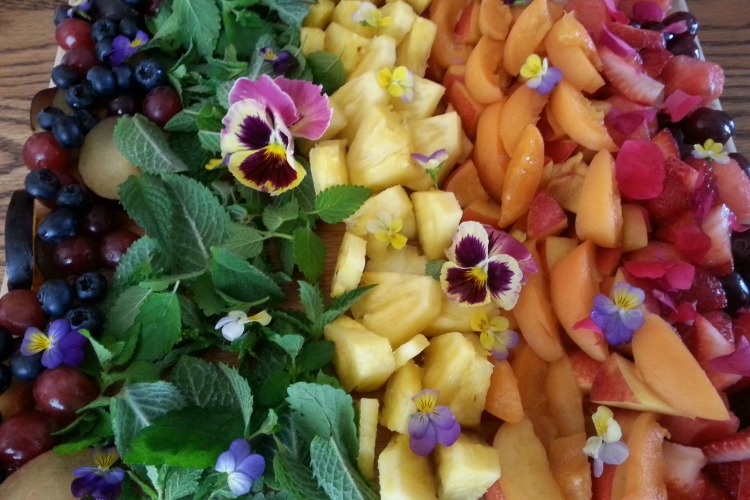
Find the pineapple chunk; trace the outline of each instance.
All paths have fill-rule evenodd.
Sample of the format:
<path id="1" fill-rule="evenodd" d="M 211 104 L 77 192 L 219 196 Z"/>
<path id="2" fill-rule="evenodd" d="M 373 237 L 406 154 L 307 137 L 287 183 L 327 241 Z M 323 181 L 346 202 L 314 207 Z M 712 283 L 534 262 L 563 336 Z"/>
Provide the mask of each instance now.
<path id="1" fill-rule="evenodd" d="M 433 190 L 412 193 L 411 198 L 416 219 L 418 236 L 421 248 L 428 259 L 438 259 L 445 258 L 445 250 L 449 247 L 461 221 L 463 212 L 453 192 Z"/>
<path id="2" fill-rule="evenodd" d="M 414 246 L 407 245 L 403 248 L 398 250 L 390 246 L 378 251 L 373 251 L 370 248 L 370 258 L 365 266 L 365 271 L 376 272 L 393 272 L 406 274 L 425 275 L 425 271 L 427 263 L 427 258 L 419 253 L 419 250 Z"/>
<path id="3" fill-rule="evenodd" d="M 385 190 L 371 197 L 361 206 L 357 212 L 346 221 L 347 230 L 360 237 L 366 237 L 370 234 L 366 227 L 369 220 L 378 218 L 381 211 L 389 212 L 395 218 L 401 219 L 403 226 L 401 233 L 409 239 L 414 239 L 416 235 L 416 221 L 411 200 L 402 186 L 396 185 Z"/>
<path id="4" fill-rule="evenodd" d="M 367 244 L 366 240 L 346 231 L 344 235 L 339 249 L 331 285 L 331 297 L 336 297 L 348 291 L 355 289 L 358 285 L 365 267 L 366 253 Z"/>
<path id="5" fill-rule="evenodd" d="M 384 5 L 380 10 L 385 17 L 390 16 L 392 21 L 388 26 L 380 27 L 379 34 L 389 35 L 399 43 L 403 40 L 412 27 L 417 17 L 417 15 L 409 4 L 405 2 L 395 2 Z"/>
<path id="6" fill-rule="evenodd" d="M 396 65 L 399 66 L 403 65 L 411 69 L 415 76 L 424 77 L 431 49 L 437 33 L 437 25 L 433 22 L 426 18 L 421 17 L 417 17 L 411 29 L 397 47 L 397 52 Z"/>
<path id="7" fill-rule="evenodd" d="M 411 360 L 409 360 L 391 376 L 386 384 L 383 399 L 383 406 L 380 416 L 380 424 L 392 431 L 404 434 L 408 434 L 408 424 L 410 416 L 416 412 L 416 406 L 412 398 L 422 390 L 422 369 Z"/>
<path id="8" fill-rule="evenodd" d="M 359 467 L 366 479 L 375 480 L 375 450 L 378 425 L 379 400 L 375 398 L 363 398 L 359 400 L 359 447 L 357 461 Z"/>
<path id="9" fill-rule="evenodd" d="M 477 337 L 473 334 L 466 336 L 456 332 L 450 332 L 431 339 L 430 346 L 425 350 L 423 387 L 440 391 L 437 404 L 449 406 L 462 426 L 475 427 L 479 424 L 484 407 L 493 369 L 492 363 L 487 360 L 485 353 L 479 353 L 470 337 Z"/>
<path id="10" fill-rule="evenodd" d="M 394 357 L 397 370 L 403 366 L 409 361 L 413 359 L 417 356 L 429 346 L 429 341 L 423 334 L 418 334 L 407 342 L 403 344 L 394 351 Z"/>
<path id="11" fill-rule="evenodd" d="M 413 10 L 418 14 L 422 14 L 429 6 L 432 0 L 405 0 L 408 4 L 412 6 Z M 387 0 L 387 3 L 399 2 L 403 0 Z"/>
<path id="12" fill-rule="evenodd" d="M 440 313 L 430 325 L 421 332 L 426 336 L 431 337 L 449 332 L 455 332 L 468 333 L 472 332 L 471 322 L 475 314 L 480 311 L 484 311 L 490 319 L 495 316 L 499 315 L 499 311 L 496 305 L 491 303 L 483 305 L 471 306 L 464 305 L 451 301 L 445 293 L 442 299 Z"/>
<path id="13" fill-rule="evenodd" d="M 473 500 L 481 498 L 491 485 L 501 477 L 501 469 L 500 462 L 497 452 L 490 446 L 466 435 L 461 435 L 453 445 L 446 447 L 438 445 L 436 449 L 437 472 L 439 484 L 438 492 L 440 500 Z"/>
<path id="14" fill-rule="evenodd" d="M 463 148 L 464 134 L 459 115 L 455 112 L 449 112 L 444 114 L 409 122 L 408 127 L 411 133 L 414 144 L 413 152 L 428 156 L 440 149 L 445 149 L 448 154 L 445 167 L 440 173 L 438 180 L 442 183 L 464 153 Z"/>
<path id="15" fill-rule="evenodd" d="M 347 139 L 350 145 L 362 122 L 370 114 L 362 110 L 369 110 L 375 106 L 386 105 L 389 101 L 389 94 L 378 82 L 376 72 L 370 72 L 351 79 L 334 93 L 330 98 L 329 102 L 334 110 L 333 120 L 337 119 L 336 115 L 339 111 L 345 120 L 345 126 L 340 129 L 343 137 Z M 331 137 L 327 133 L 324 137 Z"/>
<path id="16" fill-rule="evenodd" d="M 348 121 L 342 107 L 331 99 L 329 99 L 328 105 L 332 112 L 331 120 L 327 129 L 320 139 L 321 141 L 333 139 L 336 135 L 347 127 Z"/>
<path id="17" fill-rule="evenodd" d="M 325 31 L 325 50 L 339 56 L 347 76 L 355 69 L 367 46 L 370 42 L 369 39 L 349 30 L 337 23 L 331 22 L 327 27 Z"/>
<path id="18" fill-rule="evenodd" d="M 372 38 L 378 31 L 374 28 L 360 24 L 351 17 L 355 12 L 359 10 L 363 2 L 356 0 L 340 0 L 333 11 L 331 21 L 339 24 L 351 31 L 363 37 Z"/>
<path id="19" fill-rule="evenodd" d="M 303 21 L 302 25 L 305 27 L 321 28 L 325 28 L 329 21 L 335 8 L 335 4 L 333 0 L 318 0 L 317 2 L 310 5 L 309 12 Z"/>
<path id="20" fill-rule="evenodd" d="M 396 59 L 396 41 L 388 35 L 374 37 L 365 50 L 364 54 L 354 70 L 351 74 L 350 78 L 356 77 L 369 71 L 379 72 L 382 68 L 394 66 Z"/>
<path id="21" fill-rule="evenodd" d="M 349 392 L 355 390 L 366 392 L 379 389 L 395 370 L 395 362 L 391 346 L 385 338 L 374 333 L 358 322 L 346 316 L 342 316 L 325 326 L 324 335 L 327 340 L 334 342 L 335 346 L 332 362 L 343 387 Z"/>
<path id="22" fill-rule="evenodd" d="M 370 330 L 388 339 L 395 349 L 406 342 L 432 322 L 439 312 L 440 301 L 443 294 L 440 284 L 431 277 L 394 273 L 382 273 L 364 272 L 360 285 L 378 284 L 352 306 L 352 313 Z"/>
<path id="23" fill-rule="evenodd" d="M 394 435 L 389 443 L 378 458 L 378 465 L 380 481 L 380 494 L 382 500 L 437 500 L 437 483 L 428 457 L 419 456 L 412 452 L 409 446 L 409 435 Z"/>
<path id="24" fill-rule="evenodd" d="M 415 163 L 411 157 L 414 148 L 409 131 L 400 121 L 395 113 L 382 105 L 358 110 L 365 116 L 350 144 L 347 160 L 350 181 L 354 184 L 362 185 L 378 192 L 396 185 L 408 185 L 409 183 L 425 176 L 425 170 Z"/>
<path id="25" fill-rule="evenodd" d="M 320 142 L 309 152 L 310 170 L 312 177 L 316 194 L 334 185 L 344 185 L 349 184 L 347 168 L 346 167 L 346 140 L 329 140 Z"/>
<path id="26" fill-rule="evenodd" d="M 302 54 L 306 56 L 312 53 L 322 51 L 324 50 L 325 34 L 321 28 L 303 27 L 300 32 L 301 48 Z"/>
<path id="27" fill-rule="evenodd" d="M 405 122 L 431 117 L 434 113 L 445 91 L 445 87 L 439 84 L 415 75 L 414 80 L 414 99 L 409 102 L 404 102 L 399 98 L 391 97 L 391 103 L 394 110 L 401 118 Z"/>

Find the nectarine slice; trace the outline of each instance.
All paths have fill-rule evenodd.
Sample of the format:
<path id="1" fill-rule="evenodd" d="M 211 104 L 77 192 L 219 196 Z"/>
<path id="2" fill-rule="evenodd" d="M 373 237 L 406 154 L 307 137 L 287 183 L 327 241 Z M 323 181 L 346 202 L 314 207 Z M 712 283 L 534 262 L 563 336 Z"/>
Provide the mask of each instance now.
<path id="1" fill-rule="evenodd" d="M 658 424 L 657 415 L 653 413 L 642 413 L 636 419 L 630 431 L 627 441 L 629 456 L 627 460 L 616 469 L 613 484 L 612 498 L 653 499 L 664 499 L 668 498 L 664 476 L 665 466 L 662 454 L 662 444 L 668 432 Z"/>
<path id="2" fill-rule="evenodd" d="M 485 410 L 491 414 L 502 420 L 513 423 L 520 422 L 524 416 L 524 412 L 518 387 L 518 381 L 511 366 L 507 360 L 501 361 L 490 359 L 494 367 L 491 377 L 485 405 Z"/>
<path id="3" fill-rule="evenodd" d="M 513 152 L 504 179 L 501 206 L 501 213 L 498 224 L 501 228 L 509 226 L 527 212 L 530 204 L 538 188 L 542 178 L 544 163 L 544 142 L 540 132 L 534 125 L 528 125 L 523 131 Z"/>
<path id="4" fill-rule="evenodd" d="M 496 227 L 500 214 L 501 208 L 499 204 L 491 199 L 478 199 L 469 203 L 469 204 L 464 210 L 462 216 L 461 221 L 474 221 L 491 226 Z"/>
<path id="5" fill-rule="evenodd" d="M 550 413 L 554 419 L 560 438 L 585 432 L 585 422 L 583 410 L 583 398 L 577 383 L 570 360 L 566 355 L 549 365 L 546 383 L 546 391 Z"/>
<path id="6" fill-rule="evenodd" d="M 442 187 L 443 190 L 453 192 L 460 206 L 464 208 L 473 201 L 486 200 L 489 196 L 483 187 L 476 168 L 473 161 L 469 159 L 464 162 L 452 172 L 446 180 Z"/>
<path id="7" fill-rule="evenodd" d="M 481 0 L 479 14 L 479 28 L 482 34 L 496 40 L 505 40 L 509 32 L 513 17 L 511 9 L 509 5 L 499 0 Z"/>
<path id="8" fill-rule="evenodd" d="M 594 61 L 601 67 L 601 63 L 593 41 L 583 25 L 575 19 L 574 14 L 568 13 L 555 23 L 545 37 L 544 43 L 551 64 L 561 70 L 564 79 L 577 89 L 590 93 L 595 92 L 606 83 L 599 73 Z"/>
<path id="9" fill-rule="evenodd" d="M 485 106 L 478 102 L 470 93 L 464 83 L 457 81 L 450 86 L 445 95 L 447 100 L 453 107 L 460 117 L 463 129 L 467 136 L 473 140 L 476 136 L 478 120 L 481 113 Z"/>
<path id="10" fill-rule="evenodd" d="M 586 432 L 558 438 L 552 442 L 548 453 L 551 471 L 562 490 L 566 499 L 590 499 L 592 491 L 592 477 L 590 464 L 585 454 L 581 453 L 587 439 Z"/>
<path id="11" fill-rule="evenodd" d="M 605 125 L 603 112 L 598 109 L 585 97 L 569 83 L 563 80 L 553 89 L 550 99 L 550 109 L 555 120 L 567 134 L 571 138 L 587 148 L 596 151 L 604 149 L 608 151 L 617 151 L 617 147 L 610 137 Z"/>
<path id="12" fill-rule="evenodd" d="M 467 6 L 472 3 L 472 0 L 433 0 L 430 7 L 430 19 L 437 24 L 437 34 L 431 50 L 431 61 L 440 69 L 444 69 L 453 64 L 460 64 L 465 63 L 472 49 L 471 45 L 459 39 L 455 31 L 458 22 Z"/>
<path id="13" fill-rule="evenodd" d="M 502 108 L 499 119 L 499 132 L 503 147 L 509 153 L 513 152 L 525 128 L 529 125 L 535 125 L 539 120 L 541 113 L 549 98 L 548 94 L 542 95 L 534 89 L 529 88 L 525 84 L 516 87 L 509 96 Z"/>
<path id="14" fill-rule="evenodd" d="M 614 159 L 608 151 L 602 150 L 594 156 L 585 175 L 581 191 L 575 225 L 578 236 L 583 239 L 590 239 L 599 246 L 610 248 L 616 248 L 620 246 L 622 239 L 623 216 L 620 195 L 615 178 Z"/>
<path id="15" fill-rule="evenodd" d="M 506 40 L 504 51 L 503 63 L 507 72 L 514 76 L 518 75 L 528 56 L 535 52 L 552 26 L 552 19 L 547 0 L 533 0 L 521 13 L 512 26 Z"/>
<path id="16" fill-rule="evenodd" d="M 499 203 L 502 199 L 502 191 L 505 174 L 510 157 L 504 148 L 500 139 L 500 117 L 505 101 L 497 101 L 487 106 L 480 115 L 477 125 L 476 138 L 473 151 L 473 158 L 480 179 L 484 188 L 492 199 Z"/>
<path id="17" fill-rule="evenodd" d="M 504 42 L 495 40 L 487 36 L 483 36 L 472 51 L 467 61 L 465 80 L 467 88 L 473 97 L 479 102 L 486 105 L 502 99 L 504 89 L 508 87 L 511 78 L 502 67 L 503 48 Z"/>

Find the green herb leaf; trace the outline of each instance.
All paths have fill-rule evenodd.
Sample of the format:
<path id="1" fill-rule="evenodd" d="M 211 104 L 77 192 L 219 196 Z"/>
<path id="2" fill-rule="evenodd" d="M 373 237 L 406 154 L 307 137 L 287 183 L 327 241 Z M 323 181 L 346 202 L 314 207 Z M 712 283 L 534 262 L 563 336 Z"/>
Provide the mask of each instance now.
<path id="1" fill-rule="evenodd" d="M 136 284 L 150 274 L 152 270 L 151 263 L 152 256 L 158 249 L 158 245 L 155 240 L 147 236 L 143 236 L 134 242 L 123 255 L 115 271 L 114 288 L 121 289 L 127 286 Z"/>
<path id="2" fill-rule="evenodd" d="M 283 291 L 275 282 L 259 269 L 240 257 L 221 248 L 213 248 L 210 266 L 210 272 L 213 283 L 217 290 L 238 301 L 249 303 L 261 303 L 265 301 L 276 303 L 284 299 Z"/>
<path id="3" fill-rule="evenodd" d="M 266 417 L 261 425 L 258 430 L 258 433 L 270 435 L 276 433 L 280 427 L 278 414 L 272 409 L 269 409 Z"/>
<path id="4" fill-rule="evenodd" d="M 205 273 L 190 282 L 189 286 L 194 296 L 195 303 L 206 316 L 214 316 L 220 313 L 225 306 L 224 300 L 216 291 L 214 287 L 213 282 L 209 273 Z"/>
<path id="5" fill-rule="evenodd" d="M 219 10 L 214 0 L 174 0 L 172 5 L 174 13 L 178 20 L 183 38 L 183 45 L 187 47 L 192 43 L 206 60 L 213 54 L 218 39 L 221 26 L 221 19 Z"/>
<path id="6" fill-rule="evenodd" d="M 158 245 L 161 250 L 169 257 L 172 253 L 171 222 L 174 212 L 174 206 L 166 186 L 160 178 L 146 174 L 137 177 L 131 175 L 119 188 L 119 195 L 120 201 L 129 215 Z"/>
<path id="7" fill-rule="evenodd" d="M 312 469 L 301 460 L 294 455 L 287 447 L 282 445 L 274 456 L 273 463 L 274 475 L 279 487 L 289 495 L 292 500 L 305 500 L 321 498 L 325 498 L 325 493 L 317 484 L 313 478 Z"/>
<path id="8" fill-rule="evenodd" d="M 312 0 L 262 0 L 262 3 L 266 5 L 271 9 L 277 12 L 280 18 L 283 22 L 292 26 L 300 26 L 307 15 L 309 11 L 309 6 Z"/>
<path id="9" fill-rule="evenodd" d="M 327 494 L 333 500 L 348 500 L 359 499 L 375 500 L 379 498 L 352 464 L 351 460 L 347 457 L 345 451 L 341 449 L 340 444 L 332 437 L 315 436 L 311 444 L 310 452 L 313 474 Z"/>
<path id="10" fill-rule="evenodd" d="M 283 335 L 273 334 L 270 340 L 278 345 L 294 360 L 299 354 L 305 342 L 305 338 L 300 335 L 291 334 L 287 335 Z"/>
<path id="11" fill-rule="evenodd" d="M 347 82 L 346 73 L 340 59 L 337 55 L 322 51 L 310 53 L 307 57 L 307 64 L 312 73 L 314 83 L 322 85 L 324 91 L 327 95 L 331 95 Z"/>
<path id="12" fill-rule="evenodd" d="M 324 243 L 320 237 L 311 229 L 307 227 L 298 227 L 293 234 L 293 238 L 294 258 L 297 265 L 308 280 L 315 282 L 319 280 L 322 274 L 324 266 L 326 253 L 326 248 Z"/>
<path id="13" fill-rule="evenodd" d="M 188 168 L 182 161 L 171 149 L 164 134 L 159 127 L 142 115 L 136 115 L 132 117 L 124 116 L 119 119 L 114 130 L 114 140 L 118 148 L 127 159 L 143 171 L 154 174 L 185 172 Z"/>
<path id="14" fill-rule="evenodd" d="M 327 341 L 311 341 L 304 346 L 297 360 L 298 369 L 302 372 L 313 372 L 321 369 L 327 365 L 332 359 L 334 348 L 333 342 Z"/>
<path id="15" fill-rule="evenodd" d="M 191 132 L 195 133 L 199 130 L 197 122 L 196 110 L 188 108 L 180 111 L 176 114 L 165 124 L 164 129 L 169 132 L 177 132 L 186 133 Z"/>
<path id="16" fill-rule="evenodd" d="M 181 333 L 181 322 L 179 301 L 174 293 L 159 292 L 161 293 L 153 293 L 146 297 L 140 309 L 137 320 L 141 322 L 141 336 L 139 345 L 135 355 L 136 359 L 144 361 L 155 361 L 166 355 L 179 340 Z"/>
<path id="17" fill-rule="evenodd" d="M 369 285 L 364 287 L 359 287 L 353 290 L 348 291 L 337 297 L 331 302 L 328 309 L 323 316 L 322 327 L 334 320 L 339 316 L 343 314 L 350 309 L 353 304 L 376 285 Z"/>
<path id="18" fill-rule="evenodd" d="M 267 230 L 271 231 L 275 231 L 285 223 L 285 222 L 297 219 L 299 215 L 299 206 L 297 200 L 293 198 L 290 201 L 281 205 L 267 205 L 263 211 L 262 217 L 263 223 Z"/>
<path id="19" fill-rule="evenodd" d="M 222 245 L 226 250 L 246 259 L 250 259 L 259 255 L 263 249 L 263 243 L 267 238 L 264 233 L 253 227 L 244 224 L 234 223 L 230 223 L 228 227 L 229 233 L 228 240 Z"/>
<path id="20" fill-rule="evenodd" d="M 434 259 L 427 262 L 425 269 L 425 274 L 439 281 L 443 265 L 444 265 L 446 261 L 441 259 Z"/>
<path id="21" fill-rule="evenodd" d="M 300 293 L 300 299 L 305 315 L 312 325 L 318 324 L 322 317 L 324 310 L 324 300 L 323 295 L 319 287 L 304 281 L 298 281 Z"/>
<path id="22" fill-rule="evenodd" d="M 327 223 L 337 223 L 342 221 L 355 213 L 368 198 L 373 191 L 363 186 L 347 185 L 337 185 L 329 187 L 317 195 L 315 204 L 318 215 Z"/>
<path id="23" fill-rule="evenodd" d="M 233 391 L 235 398 L 235 403 L 240 409 L 243 419 L 245 432 L 248 429 L 252 415 L 254 402 L 251 390 L 246 379 L 241 376 L 236 369 L 223 364 L 219 364 L 219 368 L 228 381 Z"/>
<path id="24" fill-rule="evenodd" d="M 166 475 L 166 480 L 164 490 L 164 500 L 178 500 L 192 495 L 197 488 L 203 471 L 201 470 L 181 468 L 170 467 Z"/>
<path id="25" fill-rule="evenodd" d="M 202 147 L 207 150 L 214 153 L 221 153 L 220 136 L 219 132 L 201 130 L 198 134 L 199 141 Z"/>
<path id="26" fill-rule="evenodd" d="M 148 296 L 152 293 L 150 290 L 136 286 L 127 289 L 116 298 L 106 317 L 105 326 L 105 334 L 116 339 L 125 339 L 128 331 L 135 323 L 142 306 Z"/>

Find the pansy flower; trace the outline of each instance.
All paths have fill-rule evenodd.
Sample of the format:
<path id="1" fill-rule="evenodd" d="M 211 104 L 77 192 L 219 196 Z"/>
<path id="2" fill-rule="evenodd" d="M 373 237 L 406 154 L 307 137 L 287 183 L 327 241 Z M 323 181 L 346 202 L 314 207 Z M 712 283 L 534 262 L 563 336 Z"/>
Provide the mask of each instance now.
<path id="1" fill-rule="evenodd" d="M 236 81 L 229 95 L 230 108 L 223 120 L 224 128 L 221 133 L 221 149 L 222 155 L 231 172 L 239 182 L 256 190 L 277 195 L 297 186 L 307 173 L 294 156 L 294 137 L 301 137 L 313 140 L 320 138 L 328 127 L 332 115 L 327 96 L 321 94 L 322 87 L 308 82 L 280 77 L 273 79 L 263 74 L 259 79 L 254 81 L 247 78 L 241 78 Z"/>
<path id="2" fill-rule="evenodd" d="M 621 428 L 615 419 L 612 411 L 608 408 L 600 405 L 592 417 L 597 434 L 597 436 L 593 436 L 588 439 L 583 450 L 585 454 L 593 459 L 593 472 L 596 477 L 600 477 L 603 472 L 603 468 L 604 464 L 618 465 L 624 462 L 628 458 L 629 450 L 626 444 L 621 441 L 622 435 Z"/>
<path id="3" fill-rule="evenodd" d="M 215 325 L 215 329 L 220 329 L 223 337 L 229 341 L 233 341 L 240 337 L 244 332 L 244 328 L 246 324 L 255 322 L 265 326 L 269 324 L 272 318 L 268 312 L 264 310 L 252 316 L 248 317 L 244 311 L 235 310 L 229 312 L 226 316 L 220 319 Z"/>
<path id="4" fill-rule="evenodd" d="M 47 334 L 35 327 L 27 327 L 20 349 L 21 353 L 26 356 L 31 356 L 41 352 L 41 364 L 50 370 L 62 364 L 68 366 L 77 366 L 83 361 L 84 355 L 83 347 L 87 340 L 78 330 L 72 329 L 69 322 L 63 318 L 50 322 Z"/>
<path id="5" fill-rule="evenodd" d="M 471 328 L 479 334 L 480 343 L 496 360 L 501 361 L 507 359 L 510 349 L 517 347 L 519 340 L 518 334 L 514 331 L 508 329 L 509 325 L 508 319 L 503 316 L 497 316 L 489 319 L 485 311 L 479 310 L 473 316 L 471 322 Z"/>
<path id="6" fill-rule="evenodd" d="M 612 292 L 612 299 L 603 294 L 597 294 L 594 298 L 593 308 L 590 317 L 602 331 L 610 345 L 620 345 L 631 341 L 635 331 L 644 324 L 644 314 L 640 307 L 644 301 L 645 296 L 644 291 L 625 282 L 619 282 L 614 285 Z"/>
<path id="7" fill-rule="evenodd" d="M 137 50 L 148 42 L 149 38 L 145 32 L 138 30 L 133 40 L 129 40 L 126 36 L 119 35 L 114 38 L 112 42 L 112 51 L 110 57 L 112 65 L 115 66 L 122 64 L 127 58 L 137 52 Z"/>
<path id="8" fill-rule="evenodd" d="M 445 149 L 439 149 L 428 156 L 416 153 L 411 154 L 411 157 L 430 175 L 437 188 L 438 178 L 440 173 L 445 166 L 449 155 Z"/>
<path id="9" fill-rule="evenodd" d="M 251 454 L 251 449 L 249 443 L 244 439 L 239 438 L 233 441 L 230 445 L 229 450 L 224 452 L 219 455 L 214 469 L 218 472 L 227 474 L 228 485 L 231 491 L 237 496 L 241 496 L 246 494 L 251 490 L 253 483 L 263 475 L 265 467 L 265 459 L 260 454 Z"/>
<path id="10" fill-rule="evenodd" d="M 265 61 L 272 63 L 274 73 L 281 75 L 285 74 L 296 65 L 297 62 L 292 53 L 286 50 L 283 50 L 277 53 L 271 46 L 266 46 L 260 49 L 260 54 Z"/>
<path id="11" fill-rule="evenodd" d="M 515 307 L 526 273 L 534 273 L 538 269 L 529 252 L 519 241 L 503 231 L 472 221 L 460 223 L 451 245 L 446 251 L 448 261 L 442 266 L 440 279 L 442 287 L 450 299 L 461 304 L 476 305 L 492 302 L 504 309 L 509 310 Z"/>
<path id="12" fill-rule="evenodd" d="M 206 163 L 206 164 L 204 168 L 207 170 L 214 170 L 224 166 L 223 159 L 219 158 L 215 158 L 210 160 Z"/>
<path id="13" fill-rule="evenodd" d="M 713 161 L 720 164 L 724 164 L 729 163 L 730 159 L 728 153 L 723 150 L 723 145 L 714 141 L 713 139 L 707 139 L 703 145 L 699 144 L 694 144 L 694 148 L 691 153 L 693 157 L 700 159 L 704 159 L 709 162 Z"/>
<path id="14" fill-rule="evenodd" d="M 118 460 L 119 456 L 115 447 L 103 449 L 95 449 L 94 454 L 94 459 L 96 466 L 87 466 L 76 468 L 72 473 L 76 477 L 71 484 L 71 492 L 74 497 L 79 498 L 89 495 L 98 500 L 114 500 L 119 496 L 125 473 L 121 467 L 113 467 Z"/>
<path id="15" fill-rule="evenodd" d="M 461 430 L 461 426 L 448 406 L 437 406 L 437 402 L 439 391 L 424 389 L 412 398 L 418 411 L 410 416 L 408 427 L 410 438 L 410 447 L 413 452 L 421 456 L 429 455 L 438 443 L 444 446 L 451 446 L 459 437 Z"/>
<path id="16" fill-rule="evenodd" d="M 557 68 L 549 66 L 547 57 L 543 59 L 536 54 L 530 54 L 520 70 L 520 75 L 526 79 L 526 84 L 529 88 L 536 89 L 538 93 L 543 95 L 549 93 L 562 78 L 562 72 Z"/>
<path id="17" fill-rule="evenodd" d="M 396 249 L 402 249 L 406 244 L 408 239 L 405 235 L 401 234 L 403 227 L 403 221 L 399 218 L 394 218 L 390 212 L 384 211 L 380 211 L 377 219 L 371 219 L 367 221 L 366 228 L 378 241 L 388 243 Z"/>
<path id="18" fill-rule="evenodd" d="M 391 71 L 389 68 L 383 68 L 378 74 L 377 78 L 380 86 L 386 89 L 391 96 L 399 98 L 406 103 L 411 102 L 414 98 L 414 80 L 412 72 L 405 66 L 398 66 Z"/>
<path id="19" fill-rule="evenodd" d="M 365 27 L 374 28 L 386 27 L 392 24 L 392 18 L 389 16 L 384 16 L 382 12 L 373 4 L 368 2 L 362 2 L 361 6 L 351 16 L 354 21 Z"/>
<path id="20" fill-rule="evenodd" d="M 66 15 L 68 17 L 72 17 L 76 14 L 84 18 L 89 19 L 89 15 L 87 13 L 91 8 L 91 0 L 69 0 L 68 5 L 71 7 L 67 10 Z"/>

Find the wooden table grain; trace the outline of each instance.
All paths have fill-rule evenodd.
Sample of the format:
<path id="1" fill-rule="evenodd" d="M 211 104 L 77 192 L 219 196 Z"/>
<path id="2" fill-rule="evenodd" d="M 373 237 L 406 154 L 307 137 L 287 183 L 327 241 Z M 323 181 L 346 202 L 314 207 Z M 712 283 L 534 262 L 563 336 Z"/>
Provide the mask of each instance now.
<path id="1" fill-rule="evenodd" d="M 26 170 L 21 159 L 22 144 L 30 134 L 28 109 L 33 95 L 48 86 L 49 74 L 56 51 L 52 18 L 53 8 L 61 2 L 53 0 L 0 0 L 0 278 L 4 275 L 5 258 L 4 247 L 5 211 L 12 191 L 21 187 Z M 707 58 L 721 65 L 725 69 L 726 81 L 722 103 L 726 111 L 734 117 L 736 124 L 735 142 L 738 150 L 750 156 L 750 105 L 747 94 L 750 89 L 750 0 L 688 0 L 690 8 L 701 22 L 700 38 Z"/>

